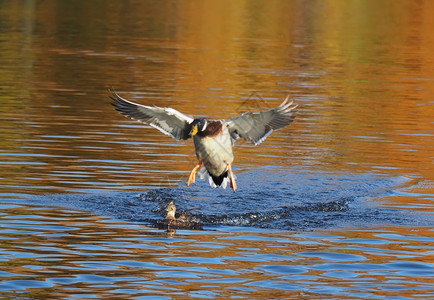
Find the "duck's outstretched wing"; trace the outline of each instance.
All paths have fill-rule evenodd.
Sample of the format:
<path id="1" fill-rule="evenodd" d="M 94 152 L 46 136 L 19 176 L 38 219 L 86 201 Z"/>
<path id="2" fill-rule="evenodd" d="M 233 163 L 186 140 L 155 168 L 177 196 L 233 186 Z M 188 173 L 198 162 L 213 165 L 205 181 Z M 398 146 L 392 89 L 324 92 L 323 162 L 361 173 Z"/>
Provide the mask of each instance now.
<path id="1" fill-rule="evenodd" d="M 274 130 L 280 129 L 290 124 L 295 117 L 295 109 L 298 105 L 294 105 L 292 101 L 289 101 L 289 95 L 284 101 L 284 102 L 277 107 L 263 112 L 248 112 L 228 121 L 228 128 L 233 141 L 236 141 L 240 137 L 257 145 L 264 141 L 269 134 Z"/>
<path id="2" fill-rule="evenodd" d="M 122 98 L 112 89 L 110 98 L 114 101 L 112 103 L 117 111 L 118 111 L 123 115 L 144 123 L 148 124 L 164 133 L 171 136 L 177 140 L 183 139 L 184 140 L 190 138 L 191 124 L 193 122 L 193 118 L 182 113 L 172 108 L 163 108 L 155 106 L 148 106 L 137 104 Z"/>

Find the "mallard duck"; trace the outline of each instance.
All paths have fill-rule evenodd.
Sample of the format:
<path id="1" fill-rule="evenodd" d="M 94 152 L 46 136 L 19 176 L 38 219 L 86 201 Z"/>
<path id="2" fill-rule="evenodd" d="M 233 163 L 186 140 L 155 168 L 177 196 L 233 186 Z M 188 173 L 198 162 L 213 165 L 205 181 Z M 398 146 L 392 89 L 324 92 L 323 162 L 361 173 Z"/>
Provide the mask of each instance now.
<path id="1" fill-rule="evenodd" d="M 214 187 L 221 187 L 226 188 L 228 181 L 235 192 L 237 187 L 232 169 L 232 163 L 234 159 L 232 148 L 235 142 L 240 138 L 251 142 L 256 146 L 265 140 L 273 130 L 278 130 L 290 124 L 296 116 L 294 111 L 297 106 L 288 97 L 277 107 L 261 112 L 246 112 L 235 118 L 227 120 L 221 119 L 193 118 L 174 109 L 141 105 L 127 100 L 119 96 L 114 90 L 111 97 L 116 110 L 125 116 L 147 124 L 178 140 L 186 140 L 193 137 L 198 162 L 191 172 L 187 182 L 187 187 L 195 182 L 196 173 L 203 167 L 208 171 L 210 185 Z"/>
<path id="2" fill-rule="evenodd" d="M 168 203 L 166 210 L 167 214 L 165 221 L 166 226 L 167 225 L 168 229 L 172 228 L 183 229 L 200 229 L 201 225 L 197 219 L 191 215 L 189 211 L 195 209 L 185 210 L 177 212 L 177 209 L 173 200 Z"/>

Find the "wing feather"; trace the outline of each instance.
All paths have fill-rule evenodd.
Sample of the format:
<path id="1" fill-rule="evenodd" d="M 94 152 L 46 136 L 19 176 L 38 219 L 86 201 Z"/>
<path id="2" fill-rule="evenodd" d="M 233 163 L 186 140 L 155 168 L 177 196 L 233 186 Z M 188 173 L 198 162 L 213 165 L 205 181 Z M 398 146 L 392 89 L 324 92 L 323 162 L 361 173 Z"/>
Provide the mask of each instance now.
<path id="1" fill-rule="evenodd" d="M 228 128 L 232 138 L 235 142 L 240 137 L 257 145 L 264 141 L 272 131 L 280 129 L 290 124 L 295 117 L 295 110 L 298 105 L 294 105 L 292 101 L 289 101 L 289 95 L 278 107 L 262 112 L 248 112 L 228 121 Z"/>
<path id="2" fill-rule="evenodd" d="M 110 97 L 113 101 L 112 103 L 117 111 L 118 111 L 123 115 L 147 124 L 159 130 L 165 134 L 171 136 L 177 140 L 183 139 L 185 140 L 189 138 L 189 134 L 191 130 L 191 124 L 194 119 L 172 108 L 163 108 L 155 106 L 147 106 L 138 104 L 127 100 L 121 97 L 112 89 L 112 94 Z"/>

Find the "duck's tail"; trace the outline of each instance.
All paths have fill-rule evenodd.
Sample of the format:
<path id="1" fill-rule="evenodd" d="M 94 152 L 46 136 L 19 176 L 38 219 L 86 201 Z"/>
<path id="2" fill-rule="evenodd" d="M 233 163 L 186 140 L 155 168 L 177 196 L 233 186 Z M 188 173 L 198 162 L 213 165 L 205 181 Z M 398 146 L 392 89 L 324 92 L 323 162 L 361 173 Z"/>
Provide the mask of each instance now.
<path id="1" fill-rule="evenodd" d="M 223 187 L 225 190 L 229 181 L 229 176 L 228 171 L 226 171 L 219 176 L 215 176 L 209 173 L 209 182 L 210 186 L 215 187 Z"/>

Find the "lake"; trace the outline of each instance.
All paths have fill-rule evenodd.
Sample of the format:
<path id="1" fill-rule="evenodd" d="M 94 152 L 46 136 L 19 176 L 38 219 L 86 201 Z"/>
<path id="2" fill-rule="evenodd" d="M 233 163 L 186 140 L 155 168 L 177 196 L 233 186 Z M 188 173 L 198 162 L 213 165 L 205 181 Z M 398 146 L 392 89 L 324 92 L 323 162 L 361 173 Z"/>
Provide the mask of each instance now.
<path id="1" fill-rule="evenodd" d="M 0 297 L 7 299 L 143 299 L 226 298 L 259 299 L 267 298 L 314 299 L 433 299 L 434 293 L 434 1 L 111 1 L 28 1 L 0 1 Z M 119 115 L 110 104 L 111 87 L 126 99 L 145 105 L 169 106 L 189 115 L 229 119 L 244 113 L 278 106 L 288 95 L 299 107 L 293 124 L 272 134 L 258 147 L 240 139 L 234 148 L 234 169 L 239 190 L 212 189 L 206 180 L 197 179 L 195 184 L 187 188 L 186 181 L 196 161 L 192 140 L 178 142 L 151 127 Z M 188 210 L 200 224 L 197 228 L 168 230 L 161 224 L 172 199 L 180 210 Z"/>

